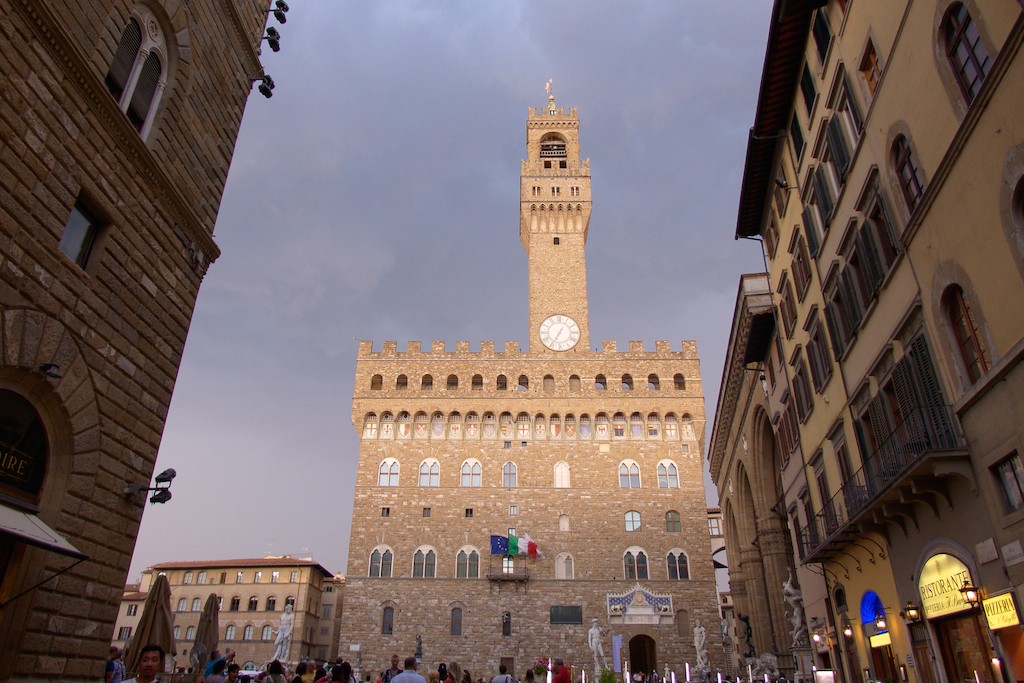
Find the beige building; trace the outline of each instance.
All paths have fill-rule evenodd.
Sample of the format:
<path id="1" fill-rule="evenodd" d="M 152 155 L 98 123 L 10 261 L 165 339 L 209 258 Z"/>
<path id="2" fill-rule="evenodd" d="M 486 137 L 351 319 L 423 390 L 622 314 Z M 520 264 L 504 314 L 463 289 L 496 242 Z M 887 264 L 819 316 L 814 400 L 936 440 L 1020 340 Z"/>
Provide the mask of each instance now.
<path id="1" fill-rule="evenodd" d="M 216 595 L 220 604 L 219 635 L 221 651 L 235 650 L 237 663 L 245 670 L 260 669 L 274 654 L 277 633 L 286 605 L 292 605 L 294 612 L 293 636 L 287 660 L 292 664 L 311 658 L 333 660 L 337 653 L 337 633 L 341 618 L 343 577 L 334 575 L 312 559 L 283 556 L 258 558 L 160 563 L 146 569 L 139 585 L 126 585 L 111 644 L 123 647 L 134 632 L 149 588 L 158 574 L 166 574 L 170 587 L 177 655 L 168 667 L 189 669 L 193 665 L 190 658 L 200 617 L 210 594 Z"/>
<path id="2" fill-rule="evenodd" d="M 146 496 L 124 496 L 125 485 L 148 486 L 197 294 L 207 268 L 220 252 L 211 236 L 252 78 L 263 72 L 256 53 L 266 19 L 265 3 L 206 0 L 110 0 L 84 3 L 43 0 L 0 0 L 0 234 L 0 679 L 98 680 L 101 676 Z"/>
<path id="3" fill-rule="evenodd" d="M 701 474 L 704 409 L 698 354 L 691 340 L 676 351 L 660 340 L 651 351 L 638 341 L 621 350 L 612 342 L 590 345 L 585 254 L 591 207 L 589 162 L 581 159 L 577 111 L 558 108 L 552 96 L 544 110 L 530 110 L 527 122 L 527 160 L 522 162 L 520 236 L 528 257 L 530 350 L 508 341 L 500 350 L 488 340 L 471 352 L 469 342 L 458 341 L 453 349 L 435 341 L 428 350 L 415 341 L 400 351 L 395 341 L 360 343 L 351 418 L 361 437 L 341 648 L 361 651 L 363 674 L 378 675 L 394 651 L 404 656 L 420 649 L 427 667 L 457 659 L 477 675 L 492 675 L 502 662 L 518 677 L 540 657 L 559 657 L 592 675 L 595 659 L 587 640 L 593 619 L 604 630 L 601 642 L 609 669 L 619 663 L 633 671 L 672 668 L 681 676 L 686 662 L 695 664 L 694 629 L 699 622 L 706 631 L 711 664 L 720 668 L 723 660 L 706 506 Z M 520 538 L 520 555 L 492 554 L 492 536 Z M 543 556 L 527 557 L 527 535 L 534 540 Z"/>
<path id="4" fill-rule="evenodd" d="M 775 338 L 750 355 L 731 350 L 729 364 L 758 368 L 765 376 L 763 400 L 748 382 L 733 391 L 734 414 L 719 416 L 712 452 L 724 468 L 732 459 L 748 470 L 769 463 L 780 501 L 771 507 L 735 498 L 732 510 L 725 503 L 727 536 L 757 530 L 783 512 L 796 550 L 814 664 L 839 671 L 846 681 L 870 679 L 932 682 L 1015 680 L 1024 676 L 1024 646 L 1017 608 L 1024 588 L 1024 488 L 1021 350 L 1024 344 L 1024 126 L 1018 109 L 1024 86 L 1024 14 L 1019 0 L 848 0 L 780 2 L 774 8 L 758 106 L 748 146 L 736 236 L 762 238 L 768 265 Z M 768 621 L 780 619 L 774 604 Z"/>

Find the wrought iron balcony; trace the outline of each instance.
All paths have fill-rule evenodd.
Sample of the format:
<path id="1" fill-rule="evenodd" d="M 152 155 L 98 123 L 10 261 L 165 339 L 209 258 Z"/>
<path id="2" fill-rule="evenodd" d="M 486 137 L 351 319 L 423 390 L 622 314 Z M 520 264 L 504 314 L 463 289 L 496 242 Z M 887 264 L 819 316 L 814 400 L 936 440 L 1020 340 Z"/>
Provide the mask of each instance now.
<path id="1" fill-rule="evenodd" d="M 863 467 L 846 481 L 839 490 L 798 534 L 800 562 L 819 562 L 840 552 L 844 545 L 855 537 L 872 530 L 885 532 L 889 524 L 897 524 L 905 529 L 905 522 L 916 514 L 915 505 L 921 502 L 935 509 L 939 496 L 949 500 L 947 477 L 955 475 L 973 479 L 966 445 L 954 413 L 948 405 L 923 406 L 907 413 L 902 422 L 867 459 Z"/>
<path id="2" fill-rule="evenodd" d="M 509 573 L 501 569 L 489 569 L 486 574 L 486 578 L 490 581 L 503 582 L 501 581 L 524 582 L 529 579 L 530 573 L 528 569 L 515 569 Z"/>

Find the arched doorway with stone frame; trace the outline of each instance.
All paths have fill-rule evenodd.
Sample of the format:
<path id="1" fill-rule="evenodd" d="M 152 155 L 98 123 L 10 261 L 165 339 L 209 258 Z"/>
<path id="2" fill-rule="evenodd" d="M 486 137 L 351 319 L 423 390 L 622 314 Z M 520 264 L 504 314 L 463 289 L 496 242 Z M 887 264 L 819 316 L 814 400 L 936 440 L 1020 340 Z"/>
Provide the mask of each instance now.
<path id="1" fill-rule="evenodd" d="M 640 672 L 648 675 L 657 669 L 658 664 L 656 642 L 652 636 L 641 633 L 630 638 L 628 646 L 629 652 L 629 667 L 631 675 Z"/>

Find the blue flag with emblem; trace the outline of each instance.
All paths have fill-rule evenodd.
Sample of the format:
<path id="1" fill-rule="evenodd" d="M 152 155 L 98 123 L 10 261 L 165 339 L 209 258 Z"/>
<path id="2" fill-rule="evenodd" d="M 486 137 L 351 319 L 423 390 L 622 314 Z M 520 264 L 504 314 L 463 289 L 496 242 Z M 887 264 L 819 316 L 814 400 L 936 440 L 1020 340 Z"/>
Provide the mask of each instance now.
<path id="1" fill-rule="evenodd" d="M 509 542 L 507 537 L 496 535 L 491 535 L 490 539 L 491 545 L 491 555 L 503 555 L 508 553 L 509 549 Z"/>

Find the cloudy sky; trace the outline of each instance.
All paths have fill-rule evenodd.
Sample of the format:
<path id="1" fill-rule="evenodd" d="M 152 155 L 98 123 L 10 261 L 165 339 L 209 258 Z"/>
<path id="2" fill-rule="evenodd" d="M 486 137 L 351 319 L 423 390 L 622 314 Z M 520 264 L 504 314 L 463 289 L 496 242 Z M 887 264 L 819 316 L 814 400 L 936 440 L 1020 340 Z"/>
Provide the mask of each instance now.
<path id="1" fill-rule="evenodd" d="M 771 6 L 771 0 L 292 0 L 286 24 L 278 54 L 264 47 L 262 62 L 277 84 L 272 100 L 251 94 L 214 235 L 224 254 L 210 269 L 199 296 L 156 467 L 177 469 L 169 504 L 147 507 L 129 578 L 157 562 L 308 553 L 332 571 L 345 572 L 358 442 L 351 421 L 352 386 L 358 339 L 409 341 L 495 341 L 528 344 L 526 258 L 518 237 L 518 187 L 528 107 L 546 105 L 545 82 L 551 77 L 558 106 L 578 108 L 582 156 L 591 160 L 593 205 L 587 254 L 591 341 L 670 340 L 675 351 L 683 339 L 696 339 L 700 353 L 710 432 L 739 275 L 764 269 L 757 244 L 733 239 L 747 131 L 753 120 Z"/>

